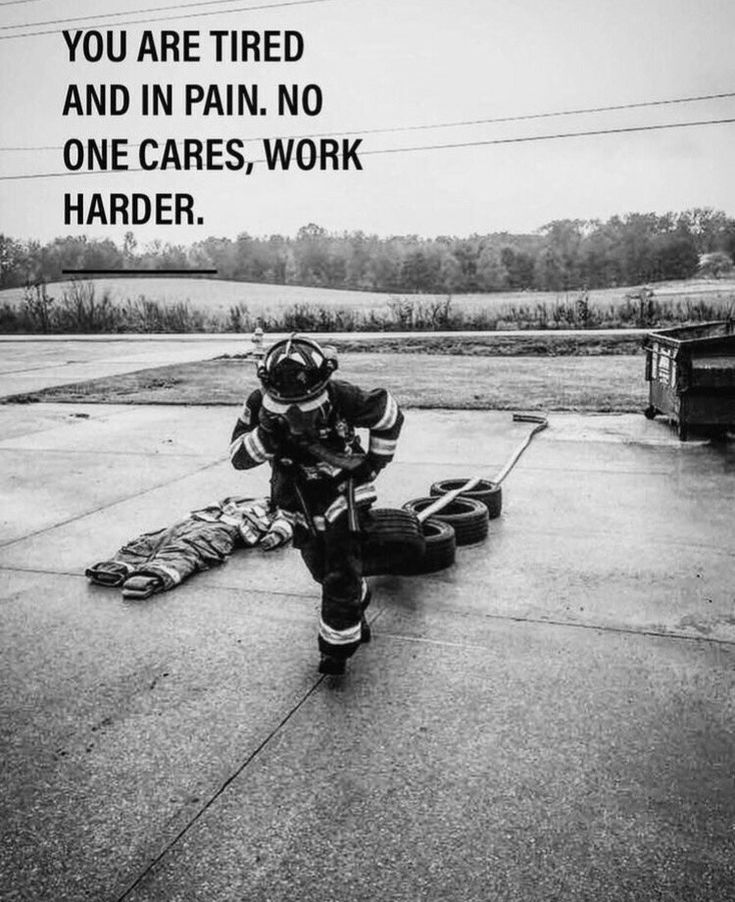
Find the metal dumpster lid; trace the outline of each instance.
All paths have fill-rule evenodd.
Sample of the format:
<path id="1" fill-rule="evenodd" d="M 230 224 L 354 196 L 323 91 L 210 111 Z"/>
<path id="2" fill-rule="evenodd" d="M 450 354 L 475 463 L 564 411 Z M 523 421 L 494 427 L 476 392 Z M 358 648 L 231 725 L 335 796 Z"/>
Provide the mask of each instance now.
<path id="1" fill-rule="evenodd" d="M 685 345 L 689 346 L 715 342 L 724 339 L 732 339 L 735 343 L 735 320 L 721 320 L 651 331 L 646 338 L 646 344 L 651 341 L 661 341 L 666 344 L 677 346 Z"/>

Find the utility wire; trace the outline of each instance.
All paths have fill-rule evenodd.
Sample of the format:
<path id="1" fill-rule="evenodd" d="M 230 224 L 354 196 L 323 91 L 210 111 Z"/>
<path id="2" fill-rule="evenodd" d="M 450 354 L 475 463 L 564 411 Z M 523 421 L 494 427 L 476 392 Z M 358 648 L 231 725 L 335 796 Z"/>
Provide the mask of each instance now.
<path id="1" fill-rule="evenodd" d="M 282 7 L 304 5 L 328 2 L 332 0 L 283 0 L 283 2 L 227 9 L 209 10 L 191 13 L 183 13 L 169 16 L 149 18 L 111 23 L 101 23 L 101 26 L 106 28 L 121 27 L 134 24 L 144 24 L 188 18 L 227 14 Z M 58 33 L 64 29 L 57 28 L 47 30 L 27 32 L 15 34 L 0 35 L 0 40 L 4 40 Z M 142 13 L 149 11 L 144 9 L 134 11 Z M 34 23 L 26 23 L 29 28 Z M 151 8 L 152 12 L 158 8 Z M 109 15 L 103 13 L 102 16 Z"/>
<path id="2" fill-rule="evenodd" d="M 0 30 L 8 30 L 55 24 L 59 24 L 103 18 L 119 17 L 175 9 L 184 9 L 199 6 L 209 6 L 227 3 L 239 2 L 239 0 L 202 0 L 200 2 L 173 4 L 148 8 L 113 12 L 101 12 L 91 15 L 70 17 L 66 18 L 11 25 L 0 26 Z"/>
<path id="3" fill-rule="evenodd" d="M 682 98 L 648 101 L 551 112 L 448 122 L 345 131 L 341 132 L 315 133 L 280 136 L 284 140 L 291 138 L 306 138 L 339 137 L 372 134 L 379 134 L 458 127 L 481 124 L 501 123 L 577 115 L 598 112 L 617 111 L 638 108 L 696 102 L 708 100 L 735 97 L 735 92 L 722 93 Z M 39 151 L 62 150 L 64 145 L 45 145 L 41 146 L 0 146 L 0 151 Z M 259 137 L 244 139 L 245 143 L 262 141 L 271 136 Z M 127 145 L 136 148 L 138 143 Z"/>
<path id="4" fill-rule="evenodd" d="M 594 113 L 684 103 L 735 97 L 735 92 L 724 92 L 724 93 L 672 99 L 649 101 L 550 112 L 468 120 L 464 120 L 435 124 L 421 124 L 409 126 L 370 129 L 354 132 L 332 133 L 335 137 L 354 134 L 372 134 L 456 127 L 483 124 L 492 124 Z M 323 137 L 327 135 L 312 135 L 306 137 Z"/>
<path id="5" fill-rule="evenodd" d="M 37 2 L 37 0 L 3 0 L 3 2 L 0 2 L 0 7 L 3 6 L 22 4 L 30 2 Z"/>
<path id="6" fill-rule="evenodd" d="M 392 154 L 432 150 L 438 150 L 542 141 L 591 136 L 651 131 L 719 124 L 735 124 L 735 118 L 727 118 L 687 122 L 582 131 L 565 133 L 462 142 L 447 144 L 437 144 L 361 151 L 360 156 L 384 154 Z M 87 175 L 107 175 L 117 172 L 160 172 L 169 170 L 143 170 L 140 166 L 123 170 L 85 170 L 0 176 L 1 181 Z M 252 164 L 267 162 L 263 157 L 248 162 Z"/>
<path id="7" fill-rule="evenodd" d="M 611 129 L 603 129 L 566 133 L 498 139 L 417 146 L 402 148 L 391 148 L 361 151 L 359 155 L 385 154 L 428 150 L 460 148 L 474 146 L 500 145 L 505 144 L 561 139 L 576 137 L 638 132 L 719 124 L 726 124 L 735 123 L 735 118 L 721 119 L 627 127 Z M 252 162 L 265 162 L 263 159 Z"/>

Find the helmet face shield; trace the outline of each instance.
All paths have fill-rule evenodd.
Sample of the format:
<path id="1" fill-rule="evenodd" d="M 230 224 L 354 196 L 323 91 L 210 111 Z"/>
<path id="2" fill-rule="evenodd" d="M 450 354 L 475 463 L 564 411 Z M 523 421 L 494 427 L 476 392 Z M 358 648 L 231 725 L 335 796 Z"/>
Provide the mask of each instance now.
<path id="1" fill-rule="evenodd" d="M 264 393 L 263 406 L 269 416 L 282 418 L 288 426 L 291 435 L 299 437 L 317 437 L 320 431 L 327 427 L 331 410 L 328 393 L 325 389 L 317 397 L 307 401 L 283 402 L 276 401 L 269 392 Z"/>
<path id="2" fill-rule="evenodd" d="M 319 366 L 315 365 L 310 361 L 306 364 L 291 357 L 286 357 L 276 362 L 270 374 L 268 392 L 280 400 L 307 400 L 313 396 L 314 392 L 319 392 L 323 387 L 324 381 Z"/>
<path id="3" fill-rule="evenodd" d="M 258 375 L 265 391 L 275 401 L 287 404 L 305 402 L 314 399 L 323 392 L 329 379 L 337 366 L 336 358 L 326 354 L 316 342 L 304 337 L 291 336 L 291 338 L 277 342 L 270 348 L 258 370 Z"/>

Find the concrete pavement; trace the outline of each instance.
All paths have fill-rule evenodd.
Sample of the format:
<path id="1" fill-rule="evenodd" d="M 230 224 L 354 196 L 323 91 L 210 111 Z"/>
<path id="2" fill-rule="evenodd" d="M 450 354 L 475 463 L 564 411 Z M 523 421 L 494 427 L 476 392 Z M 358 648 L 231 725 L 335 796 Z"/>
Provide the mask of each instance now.
<path id="1" fill-rule="evenodd" d="M 208 900 L 391 900 L 735 900 L 735 594 L 732 586 L 735 471 L 733 446 L 678 442 L 666 424 L 636 416 L 554 415 L 504 485 L 504 511 L 484 544 L 459 550 L 456 566 L 430 577 L 375 579 L 374 642 L 359 651 L 344 678 L 318 678 L 315 634 L 319 595 L 293 550 L 239 552 L 224 565 L 144 603 L 124 603 L 118 591 L 88 586 L 82 570 L 140 532 L 169 524 L 192 508 L 234 492 L 265 492 L 266 470 L 237 473 L 224 460 L 234 409 L 36 404 L 0 407 L 3 728 L 2 897 L 9 900 Z M 398 459 L 380 478 L 380 505 L 392 506 L 426 493 L 431 480 L 498 471 L 527 428 L 504 413 L 409 411 Z"/>
<path id="2" fill-rule="evenodd" d="M 0 397 L 36 391 L 48 387 L 131 372 L 151 367 L 202 360 L 225 354 L 241 353 L 253 349 L 250 335 L 206 336 L 202 335 L 180 336 L 143 335 L 106 336 L 0 336 Z"/>

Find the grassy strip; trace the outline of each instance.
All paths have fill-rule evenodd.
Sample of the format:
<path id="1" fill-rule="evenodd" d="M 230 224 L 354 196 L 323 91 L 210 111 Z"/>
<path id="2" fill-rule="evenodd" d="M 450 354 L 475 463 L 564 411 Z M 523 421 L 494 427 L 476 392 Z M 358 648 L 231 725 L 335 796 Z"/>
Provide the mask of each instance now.
<path id="1" fill-rule="evenodd" d="M 550 332 L 540 335 L 491 333 L 474 336 L 433 336 L 427 333 L 420 337 L 404 336 L 389 338 L 351 339 L 341 339 L 329 342 L 341 353 L 437 354 L 459 356 L 528 356 L 609 355 L 614 354 L 633 355 L 641 352 L 642 340 L 638 335 L 614 334 L 592 334 L 581 332 L 571 335 L 562 335 Z"/>
<path id="2" fill-rule="evenodd" d="M 409 354 L 350 353 L 341 356 L 338 376 L 366 387 L 388 387 L 407 408 L 562 410 L 590 412 L 631 412 L 643 409 L 647 393 L 642 356 L 571 356 L 540 359 L 532 357 L 419 355 Z M 252 360 L 220 359 L 158 368 L 52 388 L 35 393 L 5 398 L 5 402 L 51 401 L 60 402 L 205 405 L 240 405 L 246 394 L 258 385 Z"/>

